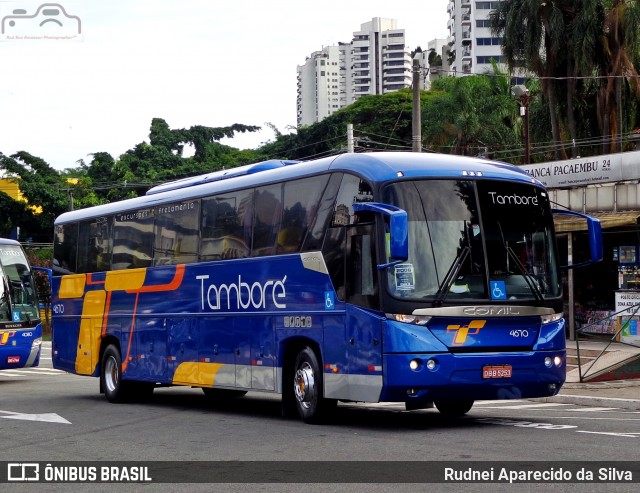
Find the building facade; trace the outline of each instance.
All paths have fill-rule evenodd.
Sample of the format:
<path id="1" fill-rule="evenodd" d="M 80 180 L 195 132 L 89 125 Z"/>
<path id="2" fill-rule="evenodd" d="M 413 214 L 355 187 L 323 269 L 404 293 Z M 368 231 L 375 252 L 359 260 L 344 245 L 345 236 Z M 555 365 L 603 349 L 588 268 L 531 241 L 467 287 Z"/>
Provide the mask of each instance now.
<path id="1" fill-rule="evenodd" d="M 497 8 L 500 1 L 450 0 L 447 7 L 450 18 L 448 22 L 449 36 L 447 41 L 450 46 L 450 51 L 456 55 L 451 66 L 452 75 L 461 75 L 480 74 L 492 71 L 491 59 L 502 64 L 501 38 L 493 37 L 491 33 L 489 22 L 489 13 Z"/>
<path id="2" fill-rule="evenodd" d="M 326 47 L 310 55 L 302 65 L 297 66 L 297 126 L 310 125 L 320 121 L 334 112 L 351 104 L 364 95 L 389 93 L 412 85 L 412 70 L 409 50 L 405 43 L 405 29 L 398 29 L 396 20 L 375 17 L 369 22 L 362 24 L 359 31 L 354 32 L 351 42 Z"/>

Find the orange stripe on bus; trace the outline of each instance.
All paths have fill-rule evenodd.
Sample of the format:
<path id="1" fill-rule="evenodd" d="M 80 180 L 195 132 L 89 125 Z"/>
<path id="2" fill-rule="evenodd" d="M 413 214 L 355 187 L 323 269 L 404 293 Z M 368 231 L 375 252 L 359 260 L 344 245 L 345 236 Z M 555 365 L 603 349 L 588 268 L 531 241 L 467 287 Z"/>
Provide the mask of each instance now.
<path id="1" fill-rule="evenodd" d="M 126 293 L 144 293 L 155 292 L 170 291 L 175 290 L 181 285 L 184 278 L 185 268 L 185 264 L 178 264 L 175 269 L 174 277 L 169 283 L 161 285 L 141 286 L 140 288 L 133 290 L 127 290 Z"/>

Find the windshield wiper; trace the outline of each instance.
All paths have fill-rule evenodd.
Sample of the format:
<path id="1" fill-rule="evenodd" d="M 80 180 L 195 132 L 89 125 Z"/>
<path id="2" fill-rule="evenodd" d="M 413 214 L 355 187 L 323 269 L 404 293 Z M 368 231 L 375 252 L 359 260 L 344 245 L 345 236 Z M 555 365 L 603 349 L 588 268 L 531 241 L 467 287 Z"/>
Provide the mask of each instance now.
<path id="1" fill-rule="evenodd" d="M 439 307 L 444 301 L 454 280 L 456 279 L 459 272 L 470 253 L 471 249 L 468 245 L 463 247 L 454 260 L 438 289 L 435 294 L 434 305 Z"/>

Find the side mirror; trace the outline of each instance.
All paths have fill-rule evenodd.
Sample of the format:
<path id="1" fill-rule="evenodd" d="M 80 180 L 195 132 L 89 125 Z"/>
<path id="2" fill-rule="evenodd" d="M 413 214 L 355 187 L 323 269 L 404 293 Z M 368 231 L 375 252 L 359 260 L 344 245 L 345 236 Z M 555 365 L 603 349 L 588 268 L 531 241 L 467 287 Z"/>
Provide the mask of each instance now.
<path id="1" fill-rule="evenodd" d="M 408 259 L 408 219 L 406 211 L 395 206 L 381 203 L 372 202 L 354 203 L 353 208 L 354 212 L 368 211 L 384 215 L 390 218 L 389 245 L 389 254 L 391 262 L 377 266 L 378 270 L 382 270 L 397 264 L 404 262 Z"/>
<path id="2" fill-rule="evenodd" d="M 552 213 L 555 215 L 567 215 L 581 218 L 586 220 L 590 252 L 590 260 L 576 264 L 567 265 L 561 267 L 571 269 L 593 264 L 602 261 L 603 257 L 603 246 L 601 225 L 599 220 L 590 216 L 575 211 L 556 209 L 552 209 Z"/>

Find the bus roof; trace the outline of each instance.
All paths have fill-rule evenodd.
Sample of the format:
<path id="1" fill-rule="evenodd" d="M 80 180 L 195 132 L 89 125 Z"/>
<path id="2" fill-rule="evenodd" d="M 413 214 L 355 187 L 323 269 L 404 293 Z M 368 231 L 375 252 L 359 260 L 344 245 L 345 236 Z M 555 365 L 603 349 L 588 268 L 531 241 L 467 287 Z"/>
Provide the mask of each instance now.
<path id="1" fill-rule="evenodd" d="M 20 246 L 20 244 L 18 241 L 10 239 L 2 238 L 0 238 L 0 245 L 7 245 L 16 246 Z"/>
<path id="2" fill-rule="evenodd" d="M 273 160 L 170 182 L 151 188 L 145 196 L 68 212 L 56 218 L 56 224 L 86 220 L 93 217 L 116 214 L 120 212 L 144 209 L 168 202 L 176 202 L 239 189 L 252 187 L 320 174 L 329 171 L 341 171 L 354 173 L 373 183 L 382 183 L 403 178 L 458 178 L 497 179 L 542 185 L 527 173 L 513 165 L 488 160 L 452 155 L 404 152 L 376 152 L 372 153 L 347 153 L 311 161 L 298 162 Z"/>

